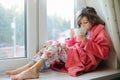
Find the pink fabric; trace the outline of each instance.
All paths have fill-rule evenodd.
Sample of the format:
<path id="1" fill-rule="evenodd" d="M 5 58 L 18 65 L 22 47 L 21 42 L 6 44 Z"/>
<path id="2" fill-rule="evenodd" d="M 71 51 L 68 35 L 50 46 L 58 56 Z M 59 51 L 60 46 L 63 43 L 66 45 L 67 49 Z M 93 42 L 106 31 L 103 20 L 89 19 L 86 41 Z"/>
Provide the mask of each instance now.
<path id="1" fill-rule="evenodd" d="M 104 26 L 100 24 L 101 25 L 94 26 L 90 32 L 90 38 L 87 42 L 86 44 L 82 43 L 81 41 L 77 42 L 75 38 L 71 40 L 66 40 L 66 44 L 68 48 L 67 57 L 65 65 L 66 71 L 67 71 L 69 75 L 74 76 L 78 76 L 84 72 L 86 72 L 90 71 L 95 70 L 101 61 L 107 59 L 109 56 L 110 49 L 110 45 L 108 37 L 104 29 Z M 52 68 L 56 69 L 54 70 L 60 71 L 58 67 L 56 66 L 55 68 L 53 64 Z M 61 70 L 62 72 L 62 69 Z"/>

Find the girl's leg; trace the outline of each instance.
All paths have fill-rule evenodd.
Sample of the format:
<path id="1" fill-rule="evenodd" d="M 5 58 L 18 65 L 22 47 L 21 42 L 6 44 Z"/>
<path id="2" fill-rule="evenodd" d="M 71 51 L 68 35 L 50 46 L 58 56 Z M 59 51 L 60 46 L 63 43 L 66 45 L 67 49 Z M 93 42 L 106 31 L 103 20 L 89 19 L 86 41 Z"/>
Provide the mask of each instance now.
<path id="1" fill-rule="evenodd" d="M 39 69 L 42 67 L 44 67 L 44 63 L 43 60 L 40 60 L 32 66 L 26 70 L 16 75 L 11 76 L 11 79 L 14 80 L 19 80 L 28 79 L 39 78 Z"/>
<path id="2" fill-rule="evenodd" d="M 38 62 L 37 60 L 37 63 L 36 63 L 32 66 L 26 70 L 16 75 L 11 76 L 11 79 L 14 80 L 18 80 L 29 79 L 38 78 L 39 76 L 39 69 L 45 67 L 45 60 L 47 62 L 48 60 L 48 64 L 49 63 L 48 59 L 49 60 L 54 59 L 52 60 L 53 62 L 55 57 L 57 59 L 56 57 L 59 57 L 54 55 L 56 54 L 54 53 L 58 52 L 58 48 L 55 46 L 56 47 L 52 46 L 51 46 L 47 49 L 49 50 L 45 50 L 49 52 L 46 52 L 43 54 L 42 55 L 40 58 L 37 58 Z M 51 57 L 52 57 L 52 58 L 51 59 Z M 54 56 L 54 57 L 53 57 L 53 56 Z"/>
<path id="3" fill-rule="evenodd" d="M 6 71 L 6 74 L 9 75 L 15 75 L 22 72 L 23 71 L 24 71 L 32 66 L 36 63 L 36 59 L 38 57 L 42 56 L 41 55 L 40 50 L 34 57 L 32 62 L 29 63 L 24 66 L 21 67 L 15 70 Z M 35 58 L 35 57 L 36 57 L 36 58 Z"/>
<path id="4" fill-rule="evenodd" d="M 29 68 L 35 64 L 35 62 L 31 62 L 27 64 L 26 65 L 14 70 L 6 71 L 6 74 L 9 75 L 15 75 L 20 73 L 25 70 Z"/>

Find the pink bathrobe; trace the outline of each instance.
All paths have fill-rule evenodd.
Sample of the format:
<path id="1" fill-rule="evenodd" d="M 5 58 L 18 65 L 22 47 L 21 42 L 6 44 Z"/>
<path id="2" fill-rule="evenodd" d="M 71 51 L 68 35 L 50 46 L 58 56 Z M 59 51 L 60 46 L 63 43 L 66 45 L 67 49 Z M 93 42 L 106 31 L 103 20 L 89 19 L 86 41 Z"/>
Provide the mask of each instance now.
<path id="1" fill-rule="evenodd" d="M 85 44 L 80 41 L 79 42 L 74 38 L 71 40 L 66 40 L 66 44 L 68 48 L 68 51 L 65 65 L 64 65 L 61 63 L 56 62 L 54 63 L 53 64 L 51 68 L 55 70 L 65 72 L 66 69 L 66 73 L 67 71 L 69 75 L 73 76 L 77 76 L 83 73 L 84 72 L 88 72 L 96 69 L 99 64 L 102 60 L 106 60 L 109 56 L 110 49 L 110 45 L 109 40 L 104 28 L 104 25 L 99 24 L 99 25 L 93 27 L 90 32 L 90 37 L 87 42 L 86 44 L 85 42 Z"/>

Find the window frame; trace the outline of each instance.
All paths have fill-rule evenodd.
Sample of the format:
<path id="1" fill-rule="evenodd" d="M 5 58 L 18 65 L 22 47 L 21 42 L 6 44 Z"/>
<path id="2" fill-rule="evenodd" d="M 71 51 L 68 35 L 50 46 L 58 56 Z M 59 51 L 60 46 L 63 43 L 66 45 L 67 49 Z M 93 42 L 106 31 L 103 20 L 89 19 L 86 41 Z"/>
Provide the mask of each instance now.
<path id="1" fill-rule="evenodd" d="M 46 40 L 47 42 L 47 35 L 48 37 L 47 32 L 47 0 L 39 0 L 39 50 L 41 46 Z M 80 6 L 77 5 L 79 5 L 78 2 L 82 1 L 80 0 L 75 0 L 74 3 L 74 15 L 76 14 L 76 13 Z M 76 17 L 77 16 L 74 16 L 74 22 L 73 25 L 72 24 L 70 28 L 75 28 L 72 26 L 74 25 L 75 27 L 76 25 L 76 21 L 75 23 Z M 84 1 L 83 3 L 85 3 Z"/>
<path id="2" fill-rule="evenodd" d="M 38 45 L 39 45 L 38 42 L 38 32 L 39 34 L 38 29 L 38 19 L 37 21 L 38 17 L 37 19 L 38 9 L 37 11 L 38 7 L 38 0 L 25 0 L 26 6 L 26 20 L 25 18 L 26 22 L 26 34 L 25 38 L 26 36 L 26 40 L 25 42 L 26 46 L 25 53 L 27 49 L 27 52 L 26 57 L 21 58 L 17 58 L 2 60 L 0 60 L 1 65 L 0 68 L 0 73 L 1 71 L 0 75 L 4 75 L 4 72 L 7 70 L 16 69 L 18 67 L 22 66 L 26 64 L 30 61 L 37 51 Z"/>

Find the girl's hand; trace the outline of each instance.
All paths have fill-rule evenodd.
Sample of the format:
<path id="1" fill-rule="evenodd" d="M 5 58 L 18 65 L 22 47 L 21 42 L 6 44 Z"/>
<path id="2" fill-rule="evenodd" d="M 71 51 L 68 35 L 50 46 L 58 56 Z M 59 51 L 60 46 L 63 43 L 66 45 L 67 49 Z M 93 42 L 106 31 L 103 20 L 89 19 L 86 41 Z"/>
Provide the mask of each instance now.
<path id="1" fill-rule="evenodd" d="M 74 28 L 70 29 L 70 38 L 73 38 L 74 34 L 74 29 L 72 29 Z"/>
<path id="2" fill-rule="evenodd" d="M 87 41 L 86 34 L 82 33 L 80 33 L 81 35 L 80 36 L 76 36 L 77 40 L 79 40 L 83 42 L 84 43 L 88 42 Z"/>

